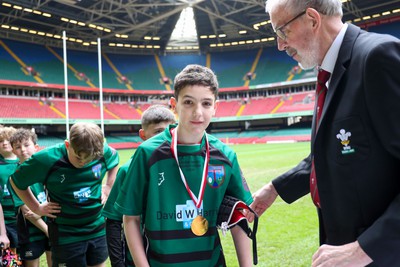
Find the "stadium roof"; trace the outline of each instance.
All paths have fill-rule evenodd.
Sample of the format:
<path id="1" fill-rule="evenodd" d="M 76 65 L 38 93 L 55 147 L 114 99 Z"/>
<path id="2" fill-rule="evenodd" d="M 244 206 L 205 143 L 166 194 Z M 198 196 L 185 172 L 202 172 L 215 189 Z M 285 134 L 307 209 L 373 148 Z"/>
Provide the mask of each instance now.
<path id="1" fill-rule="evenodd" d="M 79 49 L 96 50 L 98 37 L 105 51 L 123 53 L 152 53 L 185 51 L 196 52 L 216 51 L 234 49 L 244 49 L 271 45 L 275 45 L 274 35 L 265 12 L 265 0 L 81 0 L 9 0 L 1 2 L 0 9 L 0 38 L 5 38 L 55 46 L 62 46 L 62 35 L 64 30 L 68 38 L 68 47 Z M 399 0 L 342 0 L 344 8 L 344 20 L 360 25 L 371 25 L 389 22 L 400 19 Z M 192 7 L 197 31 L 197 42 L 177 42 L 169 43 L 171 35 L 182 11 L 188 8 Z"/>

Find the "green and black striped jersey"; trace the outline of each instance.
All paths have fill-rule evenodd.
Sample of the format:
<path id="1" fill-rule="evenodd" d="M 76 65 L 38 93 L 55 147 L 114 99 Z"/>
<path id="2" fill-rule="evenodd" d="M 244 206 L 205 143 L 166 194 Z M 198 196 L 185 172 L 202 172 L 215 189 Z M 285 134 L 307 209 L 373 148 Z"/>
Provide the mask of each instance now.
<path id="1" fill-rule="evenodd" d="M 0 187 L 1 204 L 3 209 L 4 219 L 6 224 L 16 223 L 16 218 L 17 210 L 14 205 L 9 186 L 8 185 L 8 181 L 10 177 L 15 171 L 18 167 L 19 159 L 5 159 L 0 155 Z"/>
<path id="2" fill-rule="evenodd" d="M 119 161 L 118 153 L 107 145 L 104 145 L 104 153 L 103 157 L 88 164 L 81 168 L 75 168 L 69 161 L 64 143 L 47 148 L 36 153 L 28 160 L 21 164 L 13 176 L 13 181 L 18 188 L 24 190 L 29 186 L 36 183 L 41 183 L 45 185 L 48 201 L 59 203 L 61 207 L 61 212 L 53 222 L 52 229 L 49 233 L 49 237 L 52 242 L 57 242 L 61 245 L 86 240 L 105 235 L 105 220 L 102 214 L 101 194 L 102 190 L 102 181 L 107 171 L 118 165 Z"/>
<path id="3" fill-rule="evenodd" d="M 115 206 L 117 210 L 125 215 L 134 216 L 141 216 L 144 224 L 144 236 L 148 246 L 146 252 L 151 266 L 197 267 L 210 266 L 223 266 L 225 262 L 216 226 L 218 211 L 225 194 L 231 195 L 249 204 L 252 202 L 251 194 L 239 166 L 236 155 L 231 149 L 216 138 L 209 135 L 210 156 L 203 201 L 200 208 L 196 208 L 181 178 L 177 163 L 171 151 L 171 137 L 170 130 L 176 126 L 171 126 L 162 133 L 142 143 L 136 151 L 121 187 Z M 188 184 L 194 195 L 198 195 L 201 183 L 206 152 L 204 136 L 201 144 L 177 146 L 179 163 Z M 194 218 L 201 214 L 208 222 L 208 230 L 203 236 L 197 236 L 191 230 L 191 224 Z"/>

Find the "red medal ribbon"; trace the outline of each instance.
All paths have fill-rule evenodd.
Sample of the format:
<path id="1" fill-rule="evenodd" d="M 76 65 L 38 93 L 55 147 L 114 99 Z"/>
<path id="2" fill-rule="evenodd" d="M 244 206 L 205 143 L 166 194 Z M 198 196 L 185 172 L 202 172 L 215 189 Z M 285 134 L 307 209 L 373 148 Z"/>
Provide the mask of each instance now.
<path id="1" fill-rule="evenodd" d="M 177 127 L 171 131 L 172 141 L 171 147 L 171 151 L 175 159 L 179 169 L 180 173 L 181 179 L 186 189 L 194 203 L 197 209 L 198 207 L 198 210 L 201 206 L 205 189 L 208 171 L 209 155 L 209 144 L 208 140 L 207 133 L 205 133 L 206 156 L 205 159 L 204 167 L 203 171 L 201 184 L 200 186 L 199 195 L 196 197 L 193 192 L 192 192 L 180 167 L 178 159 L 177 141 L 177 137 L 176 136 L 178 131 L 178 127 Z"/>

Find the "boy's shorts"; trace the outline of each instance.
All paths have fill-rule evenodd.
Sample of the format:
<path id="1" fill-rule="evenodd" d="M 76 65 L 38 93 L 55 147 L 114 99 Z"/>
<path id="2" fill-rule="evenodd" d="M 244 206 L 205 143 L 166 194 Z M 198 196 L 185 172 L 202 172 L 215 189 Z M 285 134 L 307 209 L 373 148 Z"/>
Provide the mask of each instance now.
<path id="1" fill-rule="evenodd" d="M 32 242 L 25 244 L 20 244 L 19 251 L 20 256 L 22 260 L 32 260 L 37 259 L 46 251 L 50 251 L 50 247 L 48 239 L 43 239 L 45 240 L 40 240 Z"/>
<path id="2" fill-rule="evenodd" d="M 106 236 L 102 236 L 88 240 L 64 245 L 52 245 L 51 249 L 53 266 L 91 266 L 98 265 L 106 261 L 108 254 L 107 247 Z"/>
<path id="3" fill-rule="evenodd" d="M 17 227 L 17 223 L 9 223 L 11 224 L 6 224 L 6 229 L 7 237 L 9 238 L 10 244 L 10 248 L 18 248 L 18 238 Z"/>

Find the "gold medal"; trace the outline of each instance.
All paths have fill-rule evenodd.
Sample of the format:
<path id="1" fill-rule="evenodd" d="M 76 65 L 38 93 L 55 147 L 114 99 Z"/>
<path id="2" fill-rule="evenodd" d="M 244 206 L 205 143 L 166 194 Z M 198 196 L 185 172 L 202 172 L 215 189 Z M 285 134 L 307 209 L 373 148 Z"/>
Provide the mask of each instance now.
<path id="1" fill-rule="evenodd" d="M 200 215 L 199 215 L 192 221 L 191 225 L 191 229 L 193 233 L 197 236 L 203 236 L 208 230 L 208 223 L 207 219 Z"/>

